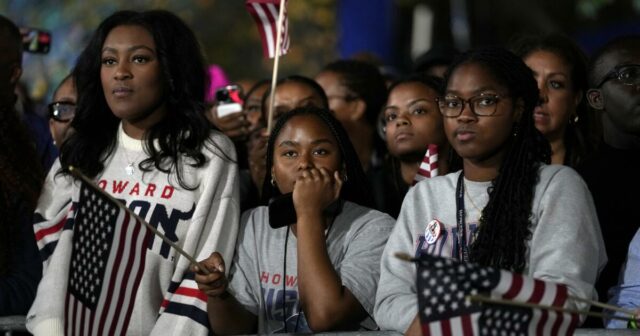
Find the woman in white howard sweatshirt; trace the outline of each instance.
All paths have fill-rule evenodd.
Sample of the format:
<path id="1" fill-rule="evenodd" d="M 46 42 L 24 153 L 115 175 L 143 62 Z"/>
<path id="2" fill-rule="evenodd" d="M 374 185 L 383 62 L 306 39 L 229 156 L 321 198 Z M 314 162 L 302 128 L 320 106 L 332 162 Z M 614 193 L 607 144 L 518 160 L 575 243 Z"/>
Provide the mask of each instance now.
<path id="1" fill-rule="evenodd" d="M 509 270 L 544 280 L 565 284 L 572 295 L 591 299 L 595 294 L 593 284 L 607 259 L 591 196 L 585 184 L 571 168 L 560 166 L 548 166 L 550 150 L 545 138 L 534 128 L 533 111 L 538 100 L 537 86 L 531 72 L 519 57 L 503 49 L 492 48 L 465 53 L 452 65 L 446 79 L 446 95 L 438 100 L 448 140 L 462 160 L 462 171 L 423 181 L 410 190 L 405 198 L 400 215 L 383 253 L 381 264 L 381 276 L 376 298 L 374 317 L 381 328 L 413 335 L 421 334 L 415 282 L 416 265 L 394 258 L 394 252 L 427 253 Z"/>
<path id="2" fill-rule="evenodd" d="M 73 213 L 78 207 L 78 184 L 64 169 L 71 164 L 96 181 L 99 186 L 133 210 L 188 253 L 198 258 L 204 258 L 214 251 L 220 251 L 227 258 L 232 258 L 239 218 L 237 171 L 233 146 L 229 139 L 211 128 L 204 115 L 204 96 L 207 80 L 198 43 L 192 31 L 175 15 L 165 11 L 132 12 L 124 11 L 115 13 L 102 22 L 78 60 L 74 73 L 79 99 L 73 126 L 74 132 L 62 146 L 60 159 L 49 174 L 37 208 L 34 228 L 43 261 L 44 271 L 35 301 L 27 317 L 27 328 L 36 335 L 90 334 L 165 335 L 208 335 L 206 296 L 198 290 L 187 260 L 155 236 L 148 243 L 143 274 L 132 298 L 132 311 L 127 314 L 121 306 L 112 307 L 116 323 L 99 328 L 91 324 L 68 326 L 69 314 L 65 313 L 74 231 Z M 115 291 L 125 288 L 123 283 Z"/>

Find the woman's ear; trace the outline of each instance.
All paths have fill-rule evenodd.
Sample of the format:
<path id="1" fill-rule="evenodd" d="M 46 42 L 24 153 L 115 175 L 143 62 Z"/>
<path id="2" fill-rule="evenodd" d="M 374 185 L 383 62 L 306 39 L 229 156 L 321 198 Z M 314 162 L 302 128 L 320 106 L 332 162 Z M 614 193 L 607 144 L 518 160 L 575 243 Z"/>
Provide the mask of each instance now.
<path id="1" fill-rule="evenodd" d="M 356 121 L 365 118 L 366 106 L 366 104 L 363 99 L 357 98 L 350 103 L 354 105 L 353 106 L 351 117 L 350 116 L 351 121 Z"/>
<path id="2" fill-rule="evenodd" d="M 270 173 L 270 182 L 273 187 L 275 187 L 277 186 L 277 182 L 275 178 L 275 174 L 274 169 L 272 166 Z"/>
<path id="3" fill-rule="evenodd" d="M 521 119 L 524 113 L 524 102 L 522 98 L 520 98 L 515 102 L 514 113 L 514 119 L 516 123 L 520 122 Z"/>
<path id="4" fill-rule="evenodd" d="M 343 163 L 340 175 L 343 181 L 343 182 L 347 182 L 348 178 L 346 163 Z"/>
<path id="5" fill-rule="evenodd" d="M 576 107 L 581 103 L 584 97 L 584 92 L 580 90 L 580 91 L 577 92 L 575 97 L 574 99 L 574 103 Z"/>

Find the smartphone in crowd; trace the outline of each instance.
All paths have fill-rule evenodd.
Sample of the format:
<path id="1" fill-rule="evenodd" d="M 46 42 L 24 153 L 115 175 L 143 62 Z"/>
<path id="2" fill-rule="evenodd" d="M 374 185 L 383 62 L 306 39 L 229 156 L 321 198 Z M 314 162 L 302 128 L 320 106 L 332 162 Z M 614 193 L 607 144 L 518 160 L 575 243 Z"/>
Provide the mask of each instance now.
<path id="1" fill-rule="evenodd" d="M 30 53 L 45 54 L 49 52 L 51 44 L 51 33 L 47 31 L 39 29 L 33 28 L 22 27 L 20 30 L 22 36 L 23 46 L 23 50 Z"/>
<path id="2" fill-rule="evenodd" d="M 220 118 L 237 113 L 242 112 L 242 107 L 243 101 L 241 97 L 241 88 L 237 85 L 228 85 L 221 88 L 216 91 L 217 111 L 217 116 Z"/>

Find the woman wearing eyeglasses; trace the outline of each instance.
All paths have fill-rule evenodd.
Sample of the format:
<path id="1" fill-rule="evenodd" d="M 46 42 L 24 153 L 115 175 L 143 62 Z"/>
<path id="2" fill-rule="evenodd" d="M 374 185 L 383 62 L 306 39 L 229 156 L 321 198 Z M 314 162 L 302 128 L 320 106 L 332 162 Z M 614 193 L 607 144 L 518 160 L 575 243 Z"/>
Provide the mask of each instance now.
<path id="1" fill-rule="evenodd" d="M 72 75 L 67 75 L 63 80 L 55 91 L 53 97 L 53 102 L 48 105 L 49 117 L 49 126 L 55 145 L 60 147 L 70 131 L 71 122 L 75 114 L 77 94 Z"/>
<path id="2" fill-rule="evenodd" d="M 558 165 L 548 165 L 550 154 L 549 144 L 535 126 L 532 114 L 538 99 L 538 89 L 531 72 L 519 57 L 503 49 L 493 48 L 474 51 L 461 55 L 452 65 L 446 76 L 446 92 L 438 101 L 444 120 L 444 129 L 450 144 L 462 160 L 463 170 L 420 182 L 407 193 L 399 217 L 383 253 L 381 264 L 381 277 L 376 298 L 375 319 L 382 328 L 416 335 L 422 333 L 417 315 L 416 274 L 415 264 L 397 259 L 393 253 L 402 252 L 436 255 L 503 269 L 566 285 L 570 294 L 589 299 L 595 296 L 593 285 L 606 258 L 592 200 L 586 185 L 572 169 Z M 586 309 L 585 305 L 579 304 L 577 308 Z"/>

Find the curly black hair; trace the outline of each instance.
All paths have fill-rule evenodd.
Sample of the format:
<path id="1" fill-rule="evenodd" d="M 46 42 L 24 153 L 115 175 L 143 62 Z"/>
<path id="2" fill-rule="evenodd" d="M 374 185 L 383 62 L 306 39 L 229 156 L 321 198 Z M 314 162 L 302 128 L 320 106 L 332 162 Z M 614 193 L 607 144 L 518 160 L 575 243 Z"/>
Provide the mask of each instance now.
<path id="1" fill-rule="evenodd" d="M 511 50 L 523 59 L 538 51 L 550 52 L 560 58 L 570 66 L 570 77 L 572 85 L 571 89 L 574 94 L 581 94 L 583 98 L 575 109 L 577 120 L 570 119 L 565 131 L 564 140 L 566 149 L 565 164 L 576 168 L 588 155 L 594 151 L 599 140 L 600 134 L 600 128 L 596 119 L 589 113 L 588 104 L 585 95 L 588 89 L 588 58 L 576 43 L 570 38 L 560 34 L 540 35 L 529 35 L 521 37 L 511 43 Z"/>
<path id="2" fill-rule="evenodd" d="M 537 84 L 531 71 L 520 57 L 503 48 L 491 47 L 468 52 L 463 54 L 454 61 L 445 77 L 445 83 L 449 83 L 450 78 L 462 64 L 476 64 L 486 69 L 499 83 L 507 88 L 515 106 L 516 102 L 521 101 L 524 107 L 522 116 L 515 126 L 518 131 L 505 144 L 508 148 L 496 178 L 492 180 L 489 190 L 489 200 L 482 212 L 477 238 L 470 248 L 470 259 L 480 264 L 520 272 L 527 266 L 527 241 L 531 239 L 531 213 L 535 187 L 539 180 L 539 170 L 542 163 L 549 163 L 551 152 L 549 144 L 542 134 L 534 127 L 533 110 L 537 103 L 539 95 Z"/>
<path id="3" fill-rule="evenodd" d="M 340 123 L 331 113 L 327 108 L 322 108 L 311 106 L 293 109 L 279 117 L 269 137 L 267 148 L 266 169 L 265 168 L 266 175 L 264 179 L 262 198 L 263 204 L 268 204 L 269 199 L 280 195 L 280 191 L 270 183 L 270 176 L 273 164 L 273 160 L 275 145 L 275 141 L 282 129 L 291 118 L 299 116 L 306 116 L 319 119 L 327 126 L 337 142 L 346 171 L 348 179 L 343 185 L 341 191 L 341 198 L 367 207 L 373 207 L 373 201 L 368 190 L 368 183 L 360 162 L 346 132 Z"/>
<path id="4" fill-rule="evenodd" d="M 197 186 L 188 186 L 184 180 L 183 164 L 201 167 L 207 162 L 202 152 L 202 147 L 208 144 L 216 146 L 212 141 L 208 141 L 212 127 L 205 117 L 205 90 L 208 86 L 208 79 L 199 43 L 190 28 L 177 16 L 165 10 L 152 10 L 143 12 L 127 11 L 119 11 L 106 18 L 99 26 L 87 46 L 81 54 L 74 69 L 73 74 L 78 92 L 78 100 L 76 114 L 71 126 L 76 130 L 62 146 L 60 158 L 63 167 L 71 165 L 77 167 L 90 177 L 94 177 L 104 170 L 104 162 L 114 151 L 116 147 L 117 133 L 120 120 L 111 112 L 104 95 L 100 76 L 102 47 L 110 31 L 119 26 L 126 25 L 141 26 L 153 36 L 162 72 L 165 102 L 168 112 L 162 120 L 147 130 L 144 136 L 146 151 L 151 155 L 139 164 L 140 169 L 148 172 L 154 168 L 167 174 L 175 172 L 180 186 L 191 191 Z M 64 169 L 60 173 L 68 174 Z"/>

